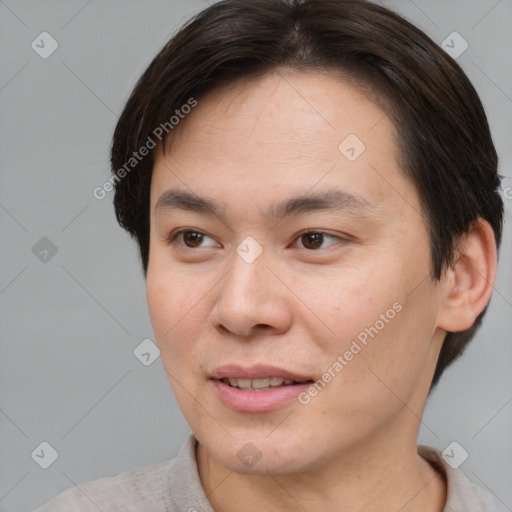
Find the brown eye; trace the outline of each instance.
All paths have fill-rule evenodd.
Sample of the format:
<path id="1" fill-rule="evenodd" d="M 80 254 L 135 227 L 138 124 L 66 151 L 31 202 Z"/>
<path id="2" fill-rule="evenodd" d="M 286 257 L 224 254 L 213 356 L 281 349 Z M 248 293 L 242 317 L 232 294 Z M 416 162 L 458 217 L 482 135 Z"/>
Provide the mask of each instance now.
<path id="1" fill-rule="evenodd" d="M 298 235 L 295 244 L 300 244 L 300 248 L 305 249 L 309 251 L 315 251 L 329 248 L 330 246 L 340 242 L 344 240 L 343 238 L 320 231 L 309 230 Z"/>
<path id="2" fill-rule="evenodd" d="M 200 246 L 204 236 L 202 233 L 200 233 L 192 231 L 188 231 L 181 233 L 184 242 L 186 246 L 195 248 Z"/>
<path id="3" fill-rule="evenodd" d="M 191 229 L 182 228 L 171 233 L 167 239 L 167 244 L 180 250 L 209 248 L 217 246 L 217 245 L 214 239 L 202 232 Z"/>
<path id="4" fill-rule="evenodd" d="M 306 233 L 301 236 L 301 240 L 305 248 L 310 249 L 318 249 L 322 245 L 324 238 L 323 233 L 311 232 L 313 233 Z"/>

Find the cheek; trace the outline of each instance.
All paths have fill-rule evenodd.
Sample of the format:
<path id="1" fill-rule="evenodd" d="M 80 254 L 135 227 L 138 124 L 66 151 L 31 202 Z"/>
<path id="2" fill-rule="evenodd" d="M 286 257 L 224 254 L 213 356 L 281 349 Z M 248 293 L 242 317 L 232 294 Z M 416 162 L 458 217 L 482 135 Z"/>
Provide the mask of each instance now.
<path id="1" fill-rule="evenodd" d="M 363 272 L 355 267 L 353 272 L 347 272 L 345 268 L 342 276 L 331 280 L 332 285 L 315 294 L 318 315 L 330 329 L 328 336 L 316 338 L 318 355 L 326 370 L 337 375 L 335 387 L 339 391 L 355 389 L 367 389 L 370 399 L 372 394 L 390 394 L 379 377 L 392 389 L 407 391 L 414 384 L 425 367 L 436 313 L 429 305 L 432 301 L 431 293 L 428 288 L 418 289 L 411 295 L 411 282 L 415 282 L 411 275 L 405 275 L 398 265 L 389 260 L 386 265 L 377 263 Z M 339 356 L 343 357 L 342 362 L 333 368 Z"/>
<path id="2" fill-rule="evenodd" d="M 401 294 L 399 284 L 391 278 L 389 273 L 380 271 L 381 265 L 374 264 L 371 268 L 362 270 L 355 265 L 351 268 L 345 267 L 336 274 L 329 276 L 319 276 L 315 286 L 310 284 L 307 296 L 310 297 L 311 308 L 330 330 L 330 335 L 325 338 L 327 352 L 335 351 L 339 353 L 349 349 L 352 340 L 359 338 L 364 341 L 365 330 L 378 322 L 377 329 L 382 330 L 380 315 L 385 314 L 390 310 L 388 316 L 394 318 L 396 312 L 393 308 L 393 303 L 399 300 Z"/>
<path id="3" fill-rule="evenodd" d="M 431 335 L 434 331 L 435 319 L 435 311 L 428 307 L 428 297 L 409 297 L 405 294 L 396 293 L 397 300 L 392 303 L 392 295 L 387 295 L 388 299 L 379 302 L 381 307 L 371 308 L 370 312 L 347 320 L 352 325 L 345 330 L 351 332 L 338 345 L 337 355 L 343 355 L 343 368 L 336 379 L 332 391 L 341 410 L 346 413 L 346 409 L 350 410 L 354 424 L 363 425 L 372 418 L 377 423 L 393 416 L 403 409 L 405 403 L 409 403 L 421 382 L 427 379 L 431 371 L 430 362 Z M 331 360 L 336 361 L 336 356 Z"/>
<path id="4" fill-rule="evenodd" d="M 193 357 L 194 340 L 199 336 L 194 336 L 204 324 L 205 292 L 197 286 L 191 286 L 189 281 L 179 277 L 179 273 L 165 274 L 148 269 L 146 288 L 148 307 L 153 328 L 164 361 L 175 361 L 184 357 Z"/>
<path id="5" fill-rule="evenodd" d="M 204 316 L 204 305 L 196 293 L 191 293 L 188 285 L 181 283 L 179 278 L 159 275 L 148 271 L 147 284 L 147 300 L 152 324 L 160 354 L 161 360 L 171 387 L 179 405 L 185 417 L 190 424 L 194 424 L 198 421 L 196 417 L 198 413 L 195 401 L 190 397 L 200 396 L 201 390 L 199 386 L 204 370 L 203 356 L 200 344 L 201 330 L 205 324 Z"/>
<path id="6" fill-rule="evenodd" d="M 176 323 L 178 316 L 184 305 L 181 300 L 178 293 L 173 293 L 173 290 L 177 290 L 171 281 L 166 277 L 153 271 L 148 270 L 146 285 L 147 302 L 152 324 L 157 338 L 161 340 L 167 332 Z"/>

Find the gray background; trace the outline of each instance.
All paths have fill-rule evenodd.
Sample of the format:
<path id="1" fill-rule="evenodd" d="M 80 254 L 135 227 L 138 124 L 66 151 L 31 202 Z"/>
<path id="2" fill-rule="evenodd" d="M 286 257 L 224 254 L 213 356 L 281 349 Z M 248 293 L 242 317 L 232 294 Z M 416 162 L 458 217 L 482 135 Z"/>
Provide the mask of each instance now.
<path id="1" fill-rule="evenodd" d="M 143 339 L 153 339 L 146 303 L 144 282 L 134 244 L 115 222 L 110 194 L 100 202 L 91 193 L 109 177 L 108 156 L 111 135 L 121 108 L 137 78 L 155 54 L 183 22 L 208 4 L 203 0 L 100 1 L 0 0 L 0 131 L 0 227 L 2 236 L 0 275 L 1 338 L 0 369 L 0 511 L 29 511 L 71 485 L 173 457 L 189 431 L 171 392 L 160 359 L 145 367 L 132 353 Z M 451 1 L 397 0 L 386 2 L 426 31 L 439 44 L 455 30 L 470 44 L 458 60 L 482 97 L 501 159 L 500 173 L 507 175 L 503 185 L 508 223 L 503 243 L 495 292 L 483 328 L 464 356 L 446 374 L 428 404 L 418 442 L 443 449 L 455 440 L 470 453 L 461 468 L 474 481 L 494 492 L 500 511 L 512 510 L 512 371 L 512 274 L 510 213 L 512 204 L 511 152 L 512 114 L 512 0 Z M 30 46 L 42 31 L 48 31 L 60 46 L 48 59 L 42 59 Z M 30 455 L 45 440 L 58 451 L 58 459 L 47 469 L 42 469 Z M 58 250 L 41 262 L 31 250 L 42 237 L 48 237 Z"/>

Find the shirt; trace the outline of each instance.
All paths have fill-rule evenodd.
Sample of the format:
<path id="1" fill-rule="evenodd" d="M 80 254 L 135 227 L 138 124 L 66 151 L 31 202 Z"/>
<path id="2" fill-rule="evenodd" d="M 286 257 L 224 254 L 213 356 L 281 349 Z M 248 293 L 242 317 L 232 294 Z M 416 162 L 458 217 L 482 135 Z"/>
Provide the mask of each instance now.
<path id="1" fill-rule="evenodd" d="M 181 448 L 176 458 L 126 471 L 115 476 L 96 479 L 68 489 L 33 512 L 210 512 L 214 512 L 201 484 L 195 456 L 196 438 L 191 434 Z M 445 461 L 436 449 L 419 445 L 418 453 L 446 475 L 447 485 L 447 502 L 442 512 L 498 512 L 490 495 L 480 487 L 469 481 L 460 469 L 452 469 Z"/>

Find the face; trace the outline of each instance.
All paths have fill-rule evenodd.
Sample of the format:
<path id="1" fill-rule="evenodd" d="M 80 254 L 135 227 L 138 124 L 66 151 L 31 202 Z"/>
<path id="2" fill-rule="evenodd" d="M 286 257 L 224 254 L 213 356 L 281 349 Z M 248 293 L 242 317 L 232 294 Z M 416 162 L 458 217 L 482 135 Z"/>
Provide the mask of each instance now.
<path id="1" fill-rule="evenodd" d="M 390 450 L 410 442 L 413 447 L 443 334 L 437 327 L 441 301 L 441 286 L 430 279 L 430 248 L 417 193 L 398 168 L 393 125 L 380 109 L 353 86 L 330 74 L 282 71 L 227 88 L 220 88 L 199 99 L 168 154 L 156 150 L 151 189 L 150 251 L 147 278 L 148 305 L 163 364 L 182 411 L 197 439 L 219 463 L 238 472 L 281 473 L 305 471 L 380 446 Z"/>

